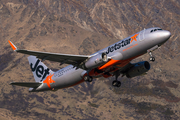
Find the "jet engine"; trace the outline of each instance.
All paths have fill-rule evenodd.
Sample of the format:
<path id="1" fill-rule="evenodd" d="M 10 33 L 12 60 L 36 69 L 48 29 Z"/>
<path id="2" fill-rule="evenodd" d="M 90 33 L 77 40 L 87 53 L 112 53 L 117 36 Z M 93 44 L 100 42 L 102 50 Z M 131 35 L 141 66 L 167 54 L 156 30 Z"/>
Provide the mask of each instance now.
<path id="1" fill-rule="evenodd" d="M 150 69 L 150 65 L 149 62 L 145 61 L 141 61 L 143 62 L 135 63 L 133 67 L 126 72 L 126 76 L 129 78 L 130 78 L 141 75 L 146 72 Z"/>
<path id="2" fill-rule="evenodd" d="M 82 66 L 83 69 L 91 69 L 95 68 L 104 64 L 108 61 L 108 58 L 106 53 L 100 53 L 98 54 L 93 56 L 86 61 Z"/>

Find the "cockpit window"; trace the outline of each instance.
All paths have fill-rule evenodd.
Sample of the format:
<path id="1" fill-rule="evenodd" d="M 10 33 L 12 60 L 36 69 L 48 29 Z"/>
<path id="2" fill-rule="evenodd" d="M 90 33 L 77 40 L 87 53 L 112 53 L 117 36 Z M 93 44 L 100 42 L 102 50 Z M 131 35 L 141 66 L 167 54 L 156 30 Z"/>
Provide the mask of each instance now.
<path id="1" fill-rule="evenodd" d="M 159 30 L 163 30 L 161 29 L 154 29 L 149 32 L 151 33 Z"/>

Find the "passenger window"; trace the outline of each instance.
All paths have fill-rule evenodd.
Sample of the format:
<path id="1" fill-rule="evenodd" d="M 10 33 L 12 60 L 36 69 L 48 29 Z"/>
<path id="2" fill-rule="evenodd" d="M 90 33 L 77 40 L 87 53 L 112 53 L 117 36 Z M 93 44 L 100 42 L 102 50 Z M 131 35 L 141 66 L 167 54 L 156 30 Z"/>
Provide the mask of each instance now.
<path id="1" fill-rule="evenodd" d="M 157 29 L 154 29 L 154 31 L 157 31 Z"/>
<path id="2" fill-rule="evenodd" d="M 157 30 L 161 30 L 163 29 L 159 29 Z"/>
<path id="3" fill-rule="evenodd" d="M 152 32 L 153 32 L 153 30 L 149 31 Z"/>

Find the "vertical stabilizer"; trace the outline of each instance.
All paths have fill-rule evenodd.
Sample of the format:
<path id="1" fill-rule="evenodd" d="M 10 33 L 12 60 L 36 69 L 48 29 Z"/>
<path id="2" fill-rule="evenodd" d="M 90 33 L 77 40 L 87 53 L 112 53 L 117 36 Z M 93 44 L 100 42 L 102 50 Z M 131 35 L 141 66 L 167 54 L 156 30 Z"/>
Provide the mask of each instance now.
<path id="1" fill-rule="evenodd" d="M 54 73 L 53 71 L 49 69 L 46 65 L 37 58 L 34 56 L 29 56 L 28 59 L 30 66 L 31 69 L 34 76 L 36 82 L 40 82 L 44 80 L 47 76 Z"/>

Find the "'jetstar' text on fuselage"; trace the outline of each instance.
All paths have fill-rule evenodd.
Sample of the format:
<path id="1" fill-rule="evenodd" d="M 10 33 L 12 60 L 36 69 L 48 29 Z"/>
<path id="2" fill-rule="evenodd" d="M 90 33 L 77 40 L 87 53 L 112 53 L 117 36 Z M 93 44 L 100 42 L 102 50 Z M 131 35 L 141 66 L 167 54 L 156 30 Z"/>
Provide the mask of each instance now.
<path id="1" fill-rule="evenodd" d="M 108 47 L 108 49 L 106 53 L 106 54 L 110 54 L 109 53 L 119 49 L 122 47 L 126 46 L 126 45 L 130 44 L 131 38 L 124 40 L 112 46 Z"/>

